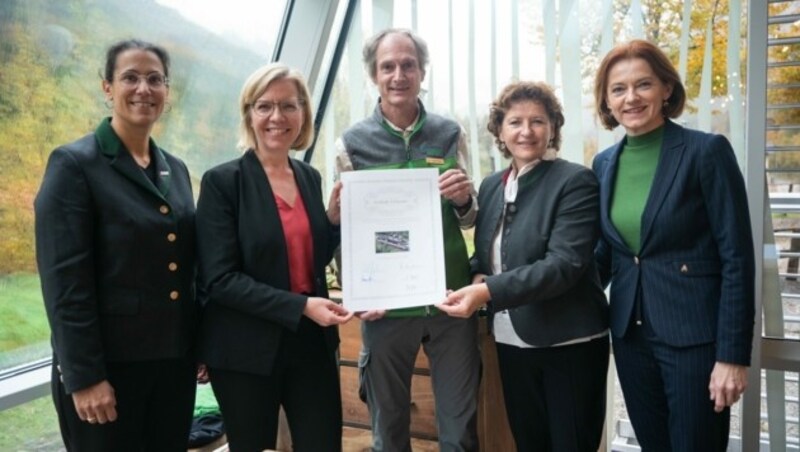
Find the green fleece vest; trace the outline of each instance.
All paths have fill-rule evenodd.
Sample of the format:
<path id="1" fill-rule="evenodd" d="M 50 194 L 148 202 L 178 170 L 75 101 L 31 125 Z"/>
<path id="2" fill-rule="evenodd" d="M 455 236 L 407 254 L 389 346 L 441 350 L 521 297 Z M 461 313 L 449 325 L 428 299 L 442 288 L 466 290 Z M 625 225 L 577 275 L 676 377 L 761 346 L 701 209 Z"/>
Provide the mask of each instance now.
<path id="1" fill-rule="evenodd" d="M 386 169 L 437 168 L 440 173 L 457 167 L 457 148 L 461 130 L 456 122 L 434 114 L 427 114 L 420 102 L 420 117 L 406 144 L 403 134 L 393 129 L 383 118 L 379 103 L 375 109 L 374 114 L 349 128 L 342 137 L 346 150 L 355 170 Z M 443 229 L 446 281 L 446 288 L 456 290 L 468 284 L 470 277 L 470 271 L 466 246 L 453 205 L 442 197 L 441 202 Z M 387 317 L 410 317 L 428 315 L 437 311 L 430 306 L 392 310 L 387 313 Z M 431 300 L 432 303 L 440 300 Z"/>

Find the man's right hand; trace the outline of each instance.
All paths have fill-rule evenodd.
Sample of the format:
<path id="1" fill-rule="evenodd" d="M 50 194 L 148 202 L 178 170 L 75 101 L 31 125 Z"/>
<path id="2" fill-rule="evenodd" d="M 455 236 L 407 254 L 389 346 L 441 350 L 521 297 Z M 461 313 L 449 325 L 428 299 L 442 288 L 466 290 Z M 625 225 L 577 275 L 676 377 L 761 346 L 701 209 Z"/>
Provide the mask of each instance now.
<path id="1" fill-rule="evenodd" d="M 114 422 L 117 418 L 115 393 L 113 388 L 106 379 L 94 385 L 74 392 L 73 391 L 72 396 L 76 411 L 80 419 L 91 424 L 104 424 L 108 422 Z"/>

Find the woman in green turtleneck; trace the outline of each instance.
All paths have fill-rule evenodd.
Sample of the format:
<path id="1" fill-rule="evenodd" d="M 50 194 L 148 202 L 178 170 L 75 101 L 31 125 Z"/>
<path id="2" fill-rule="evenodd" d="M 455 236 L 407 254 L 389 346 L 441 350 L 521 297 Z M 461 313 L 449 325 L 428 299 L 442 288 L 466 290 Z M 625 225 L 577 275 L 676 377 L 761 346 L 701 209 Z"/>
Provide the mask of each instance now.
<path id="1" fill-rule="evenodd" d="M 611 326 L 615 359 L 630 418 L 642 450 L 687 451 L 723 451 L 727 448 L 730 408 L 740 397 L 746 386 L 746 368 L 750 363 L 754 318 L 754 255 L 745 186 L 730 145 L 724 137 L 683 128 L 668 119 L 680 116 L 687 96 L 678 74 L 664 53 L 648 41 L 634 40 L 617 46 L 602 60 L 595 83 L 596 111 L 608 130 L 622 124 L 627 134 L 622 141 L 598 154 L 592 166 L 600 181 L 602 237 L 595 252 L 604 285 L 611 282 L 610 294 Z"/>

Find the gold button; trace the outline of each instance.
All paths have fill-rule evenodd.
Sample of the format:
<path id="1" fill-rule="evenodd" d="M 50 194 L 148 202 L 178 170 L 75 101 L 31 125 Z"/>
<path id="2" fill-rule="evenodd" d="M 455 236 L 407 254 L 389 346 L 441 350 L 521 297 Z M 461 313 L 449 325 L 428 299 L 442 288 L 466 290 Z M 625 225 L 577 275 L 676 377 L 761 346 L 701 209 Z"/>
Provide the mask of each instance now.
<path id="1" fill-rule="evenodd" d="M 174 272 L 175 271 L 177 270 L 178 266 L 175 262 L 170 262 L 168 266 L 169 270 Z"/>
<path id="2" fill-rule="evenodd" d="M 160 213 L 164 214 L 168 214 L 169 212 L 169 207 L 166 205 L 161 205 L 159 209 Z"/>
<path id="3" fill-rule="evenodd" d="M 167 236 L 167 240 L 170 242 L 174 242 L 175 241 L 177 237 L 175 233 L 169 233 Z"/>
<path id="4" fill-rule="evenodd" d="M 171 291 L 170 294 L 170 299 L 173 300 L 173 301 L 178 299 L 179 297 L 179 292 L 177 291 Z"/>

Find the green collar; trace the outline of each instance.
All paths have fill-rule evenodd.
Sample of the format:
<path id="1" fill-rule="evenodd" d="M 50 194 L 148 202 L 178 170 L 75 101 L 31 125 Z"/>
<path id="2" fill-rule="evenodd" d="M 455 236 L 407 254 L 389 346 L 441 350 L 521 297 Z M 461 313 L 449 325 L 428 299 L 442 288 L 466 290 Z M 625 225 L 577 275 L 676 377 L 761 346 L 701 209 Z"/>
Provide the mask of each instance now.
<path id="1" fill-rule="evenodd" d="M 404 139 L 403 133 L 394 128 L 383 115 L 380 106 L 380 98 L 377 104 L 375 112 L 376 118 L 383 128 L 389 133 L 402 139 Z M 418 118 L 411 131 L 409 139 L 419 131 L 426 122 L 427 114 L 422 102 L 418 99 L 418 105 L 419 111 Z"/>
<path id="2" fill-rule="evenodd" d="M 626 136 L 626 145 L 636 147 L 650 146 L 658 144 L 658 146 L 662 142 L 665 128 L 663 124 L 662 125 L 651 131 L 641 135 L 633 136 Z"/>
<path id="3" fill-rule="evenodd" d="M 142 186 L 160 197 L 164 198 L 169 191 L 171 174 L 171 169 L 162 150 L 158 147 L 153 139 L 149 138 L 149 146 L 152 160 L 151 164 L 155 164 L 156 176 L 156 181 L 155 185 L 145 174 L 143 170 L 138 166 L 114 130 L 111 125 L 111 117 L 107 117 L 101 121 L 94 132 L 102 154 L 111 159 L 112 166 L 134 182 Z"/>

